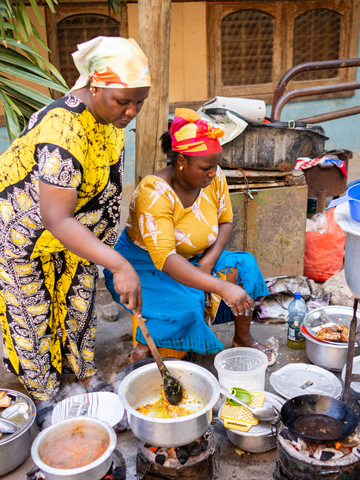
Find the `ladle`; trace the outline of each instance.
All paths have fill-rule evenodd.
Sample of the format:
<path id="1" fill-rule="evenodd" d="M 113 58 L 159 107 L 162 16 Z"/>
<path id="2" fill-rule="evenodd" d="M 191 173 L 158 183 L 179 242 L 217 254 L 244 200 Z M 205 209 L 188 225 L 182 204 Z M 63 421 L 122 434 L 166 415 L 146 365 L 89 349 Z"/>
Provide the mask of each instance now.
<path id="1" fill-rule="evenodd" d="M 139 317 L 137 320 L 139 324 L 141 330 L 145 338 L 158 367 L 163 380 L 163 386 L 166 399 L 173 405 L 178 405 L 181 401 L 183 397 L 183 390 L 181 385 L 178 380 L 171 376 L 167 368 L 164 364 L 162 359 L 144 322 L 143 318 Z"/>
<path id="2" fill-rule="evenodd" d="M 220 392 L 228 398 L 229 398 L 246 408 L 251 412 L 254 417 L 260 421 L 268 421 L 273 420 L 278 417 L 277 416 L 273 408 L 274 407 L 262 408 L 254 408 L 248 405 L 240 400 L 234 395 L 230 394 L 225 388 L 221 387 L 220 388 Z"/>
<path id="3" fill-rule="evenodd" d="M 14 423 L 8 420 L 1 418 L 0 419 L 0 432 L 7 434 L 11 434 L 15 433 L 18 429 L 17 425 Z"/>

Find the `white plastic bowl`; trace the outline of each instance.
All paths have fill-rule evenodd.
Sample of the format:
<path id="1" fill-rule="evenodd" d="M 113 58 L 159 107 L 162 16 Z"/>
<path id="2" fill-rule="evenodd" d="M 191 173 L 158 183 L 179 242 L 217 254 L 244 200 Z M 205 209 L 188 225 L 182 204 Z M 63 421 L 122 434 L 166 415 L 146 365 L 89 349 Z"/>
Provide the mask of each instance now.
<path id="1" fill-rule="evenodd" d="M 221 386 L 229 390 L 233 387 L 240 387 L 248 390 L 261 391 L 265 390 L 265 374 L 268 364 L 268 360 L 266 354 L 254 348 L 240 347 L 226 350 L 216 355 L 214 362 L 215 367 L 218 372 L 219 382 Z"/>
<path id="2" fill-rule="evenodd" d="M 355 398 L 360 398 L 360 382 L 351 382 L 350 386 Z M 360 356 L 357 356 L 353 358 L 353 364 L 352 373 L 356 374 L 360 374 Z M 345 381 L 346 369 L 346 362 L 342 370 L 341 379 L 344 383 Z"/>

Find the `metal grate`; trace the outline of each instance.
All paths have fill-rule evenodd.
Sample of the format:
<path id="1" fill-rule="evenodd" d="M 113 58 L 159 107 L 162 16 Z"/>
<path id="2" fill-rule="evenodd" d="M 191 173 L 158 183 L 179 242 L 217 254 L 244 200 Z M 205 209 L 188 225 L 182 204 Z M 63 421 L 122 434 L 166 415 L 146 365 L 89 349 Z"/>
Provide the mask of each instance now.
<path id="1" fill-rule="evenodd" d="M 238 11 L 227 16 L 222 20 L 221 29 L 222 82 L 224 86 L 239 86 L 272 83 L 274 44 L 274 29 L 275 19 L 269 15 L 257 10 L 246 10 L 244 11 Z"/>
<path id="2" fill-rule="evenodd" d="M 306 12 L 295 19 L 294 32 L 294 42 L 293 65 L 297 65 L 301 63 L 328 60 L 335 60 L 340 58 L 341 15 L 333 11 L 325 9 L 314 9 Z M 296 77 L 297 81 L 306 80 L 317 80 L 338 77 L 338 70 L 321 70 L 317 71 L 304 72 Z"/>
<path id="3" fill-rule="evenodd" d="M 77 50 L 77 44 L 85 42 L 99 36 L 119 36 L 120 30 L 120 24 L 115 20 L 104 15 L 92 14 L 81 14 L 68 17 L 57 24 L 57 37 L 59 53 L 60 67 L 60 71 L 69 86 L 72 87 L 80 75 L 74 64 L 71 54 Z"/>

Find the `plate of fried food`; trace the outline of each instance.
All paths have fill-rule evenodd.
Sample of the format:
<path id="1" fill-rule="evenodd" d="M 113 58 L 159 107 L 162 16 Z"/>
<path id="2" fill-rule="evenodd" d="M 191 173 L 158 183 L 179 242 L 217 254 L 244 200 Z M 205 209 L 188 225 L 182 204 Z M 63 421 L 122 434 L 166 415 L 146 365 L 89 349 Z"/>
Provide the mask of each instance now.
<path id="1" fill-rule="evenodd" d="M 348 342 L 349 338 L 349 330 L 350 324 L 353 314 L 353 310 L 351 307 L 339 306 L 329 306 L 314 310 L 308 314 L 304 322 L 304 327 L 308 333 L 310 335 L 319 341 L 332 344 L 343 344 Z M 357 314 L 359 321 L 360 319 L 360 315 Z"/>

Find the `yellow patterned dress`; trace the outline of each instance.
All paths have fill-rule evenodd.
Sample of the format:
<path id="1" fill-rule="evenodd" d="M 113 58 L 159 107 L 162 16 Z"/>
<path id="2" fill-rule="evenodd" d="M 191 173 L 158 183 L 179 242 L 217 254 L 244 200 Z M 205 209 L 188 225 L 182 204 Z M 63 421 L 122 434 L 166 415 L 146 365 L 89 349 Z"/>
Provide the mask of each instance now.
<path id="1" fill-rule="evenodd" d="M 0 315 L 4 345 L 4 366 L 18 377 L 32 396 L 41 401 L 51 399 L 58 388 L 62 369 L 65 365 L 72 368 L 78 378 L 83 379 L 95 374 L 94 353 L 96 330 L 96 316 L 94 307 L 97 277 L 97 267 L 67 250 L 43 225 L 40 212 L 39 193 L 39 180 L 59 188 L 76 189 L 78 196 L 74 217 L 89 228 L 91 232 L 107 245 L 113 246 L 117 240 L 120 210 L 124 151 L 124 130 L 98 123 L 80 100 L 71 94 L 66 96 L 35 113 L 22 133 L 0 157 L 0 227 L 1 235 L 0 258 Z"/>

